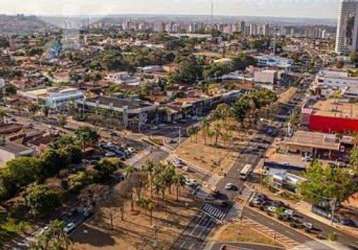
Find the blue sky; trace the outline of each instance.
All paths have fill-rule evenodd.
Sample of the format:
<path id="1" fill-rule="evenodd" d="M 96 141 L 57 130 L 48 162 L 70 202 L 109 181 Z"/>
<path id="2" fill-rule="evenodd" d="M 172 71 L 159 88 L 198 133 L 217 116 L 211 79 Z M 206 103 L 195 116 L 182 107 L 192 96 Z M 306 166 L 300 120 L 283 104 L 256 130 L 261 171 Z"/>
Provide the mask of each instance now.
<path id="1" fill-rule="evenodd" d="M 14 14 L 18 13 L 48 15 L 66 15 L 89 14 L 93 15 L 98 14 L 126 14 L 130 13 L 147 14 L 206 14 L 210 13 L 210 0 L 0 0 L 0 13 L 7 14 Z M 336 18 L 339 0 L 213 0 L 215 5 L 215 13 L 223 15 L 248 16 L 271 16 L 294 17 L 331 18 Z"/>

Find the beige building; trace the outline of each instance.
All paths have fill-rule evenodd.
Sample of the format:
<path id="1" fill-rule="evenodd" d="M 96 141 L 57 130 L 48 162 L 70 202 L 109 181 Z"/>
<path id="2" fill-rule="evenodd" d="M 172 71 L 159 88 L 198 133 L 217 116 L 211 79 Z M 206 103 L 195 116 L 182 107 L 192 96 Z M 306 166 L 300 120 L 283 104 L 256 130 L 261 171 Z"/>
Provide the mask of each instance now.
<path id="1" fill-rule="evenodd" d="M 34 153 L 33 149 L 30 148 L 20 144 L 18 144 L 11 142 L 10 142 L 7 141 L 1 144 L 0 145 L 0 166 L 3 166 L 6 162 L 11 160 L 17 157 L 24 156 L 30 156 Z"/>

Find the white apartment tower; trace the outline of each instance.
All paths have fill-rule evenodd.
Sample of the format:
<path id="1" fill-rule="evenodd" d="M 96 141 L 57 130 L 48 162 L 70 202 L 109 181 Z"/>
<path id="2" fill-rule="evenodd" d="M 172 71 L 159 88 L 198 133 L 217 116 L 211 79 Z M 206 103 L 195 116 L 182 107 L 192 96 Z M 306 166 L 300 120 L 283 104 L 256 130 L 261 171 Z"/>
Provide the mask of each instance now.
<path id="1" fill-rule="evenodd" d="M 336 46 L 335 51 L 339 54 L 343 54 L 358 50 L 358 0 L 342 0 L 340 4 L 339 12 L 338 17 L 337 34 L 336 41 Z"/>

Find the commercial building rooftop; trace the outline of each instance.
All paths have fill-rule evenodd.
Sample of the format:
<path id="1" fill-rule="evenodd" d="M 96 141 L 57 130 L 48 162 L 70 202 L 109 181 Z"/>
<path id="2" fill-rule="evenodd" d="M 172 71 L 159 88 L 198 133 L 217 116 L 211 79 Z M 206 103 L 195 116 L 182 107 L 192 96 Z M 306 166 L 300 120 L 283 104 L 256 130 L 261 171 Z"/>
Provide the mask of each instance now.
<path id="1" fill-rule="evenodd" d="M 338 151 L 340 148 L 340 140 L 334 134 L 330 134 L 315 132 L 302 131 L 298 131 L 291 137 L 285 138 L 284 142 L 283 143 L 287 145 L 291 145 L 303 147 L 307 147 L 320 149 L 333 150 Z"/>
<path id="2" fill-rule="evenodd" d="M 153 107 L 151 106 L 155 105 L 148 102 L 145 102 L 141 100 L 134 98 L 118 98 L 114 97 L 98 96 L 99 97 L 88 99 L 86 99 L 86 103 L 93 103 L 99 105 L 107 106 L 111 106 L 114 108 L 118 108 L 122 109 L 122 108 L 127 106 L 129 110 L 130 109 L 139 109 L 149 107 Z"/>
<path id="3" fill-rule="evenodd" d="M 0 150 L 1 150 L 12 153 L 16 155 L 23 154 L 24 152 L 28 152 L 32 151 L 31 149 L 23 145 L 7 141 L 3 144 L 0 144 Z"/>
<path id="4" fill-rule="evenodd" d="M 313 105 L 313 112 L 312 114 L 319 116 L 334 117 L 338 118 L 353 119 L 358 119 L 358 105 L 354 103 L 350 103 L 346 101 L 340 100 L 336 101 L 336 99 L 328 99 L 323 101 L 319 101 Z"/>

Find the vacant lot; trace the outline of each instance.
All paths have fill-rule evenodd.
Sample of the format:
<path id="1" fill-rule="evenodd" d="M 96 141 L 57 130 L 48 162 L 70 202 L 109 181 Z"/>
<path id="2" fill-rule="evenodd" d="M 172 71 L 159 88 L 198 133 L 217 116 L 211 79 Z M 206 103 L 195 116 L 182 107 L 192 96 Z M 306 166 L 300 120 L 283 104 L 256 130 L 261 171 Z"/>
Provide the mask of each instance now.
<path id="1" fill-rule="evenodd" d="M 246 133 L 241 131 L 235 126 L 235 122 L 231 121 L 227 127 L 229 127 L 228 131 L 225 131 L 227 128 L 222 128 L 223 132 L 228 132 L 230 135 L 225 142 L 220 136 L 216 142 L 215 136 L 208 137 L 202 129 L 197 135 L 193 135 L 178 147 L 175 152 L 178 157 L 186 161 L 192 165 L 215 174 L 221 175 L 229 170 L 237 159 L 239 149 L 244 146 L 248 136 Z M 211 127 L 212 131 L 214 126 L 212 123 Z"/>
<path id="2" fill-rule="evenodd" d="M 236 222 L 232 224 L 225 225 L 220 229 L 216 232 L 215 236 L 213 237 L 215 241 L 230 242 L 247 242 L 263 244 L 275 246 L 281 246 L 277 242 L 263 234 L 250 227 L 246 226 L 248 225 L 243 225 L 239 222 Z"/>
<path id="3" fill-rule="evenodd" d="M 124 221 L 121 220 L 120 206 L 116 200 L 112 200 L 98 211 L 93 219 L 77 230 L 72 236 L 74 243 L 74 249 L 80 249 L 93 250 L 97 249 L 106 250 L 157 249 L 169 249 L 175 240 L 190 221 L 192 217 L 198 210 L 197 203 L 192 200 L 184 189 L 181 195 L 179 201 L 176 201 L 176 195 L 166 195 L 164 202 L 158 197 L 154 197 L 155 208 L 153 210 L 153 221 L 151 226 L 150 217 L 150 211 L 141 209 L 136 204 L 131 211 L 131 202 L 127 200 L 124 205 L 125 211 L 124 216 Z"/>

